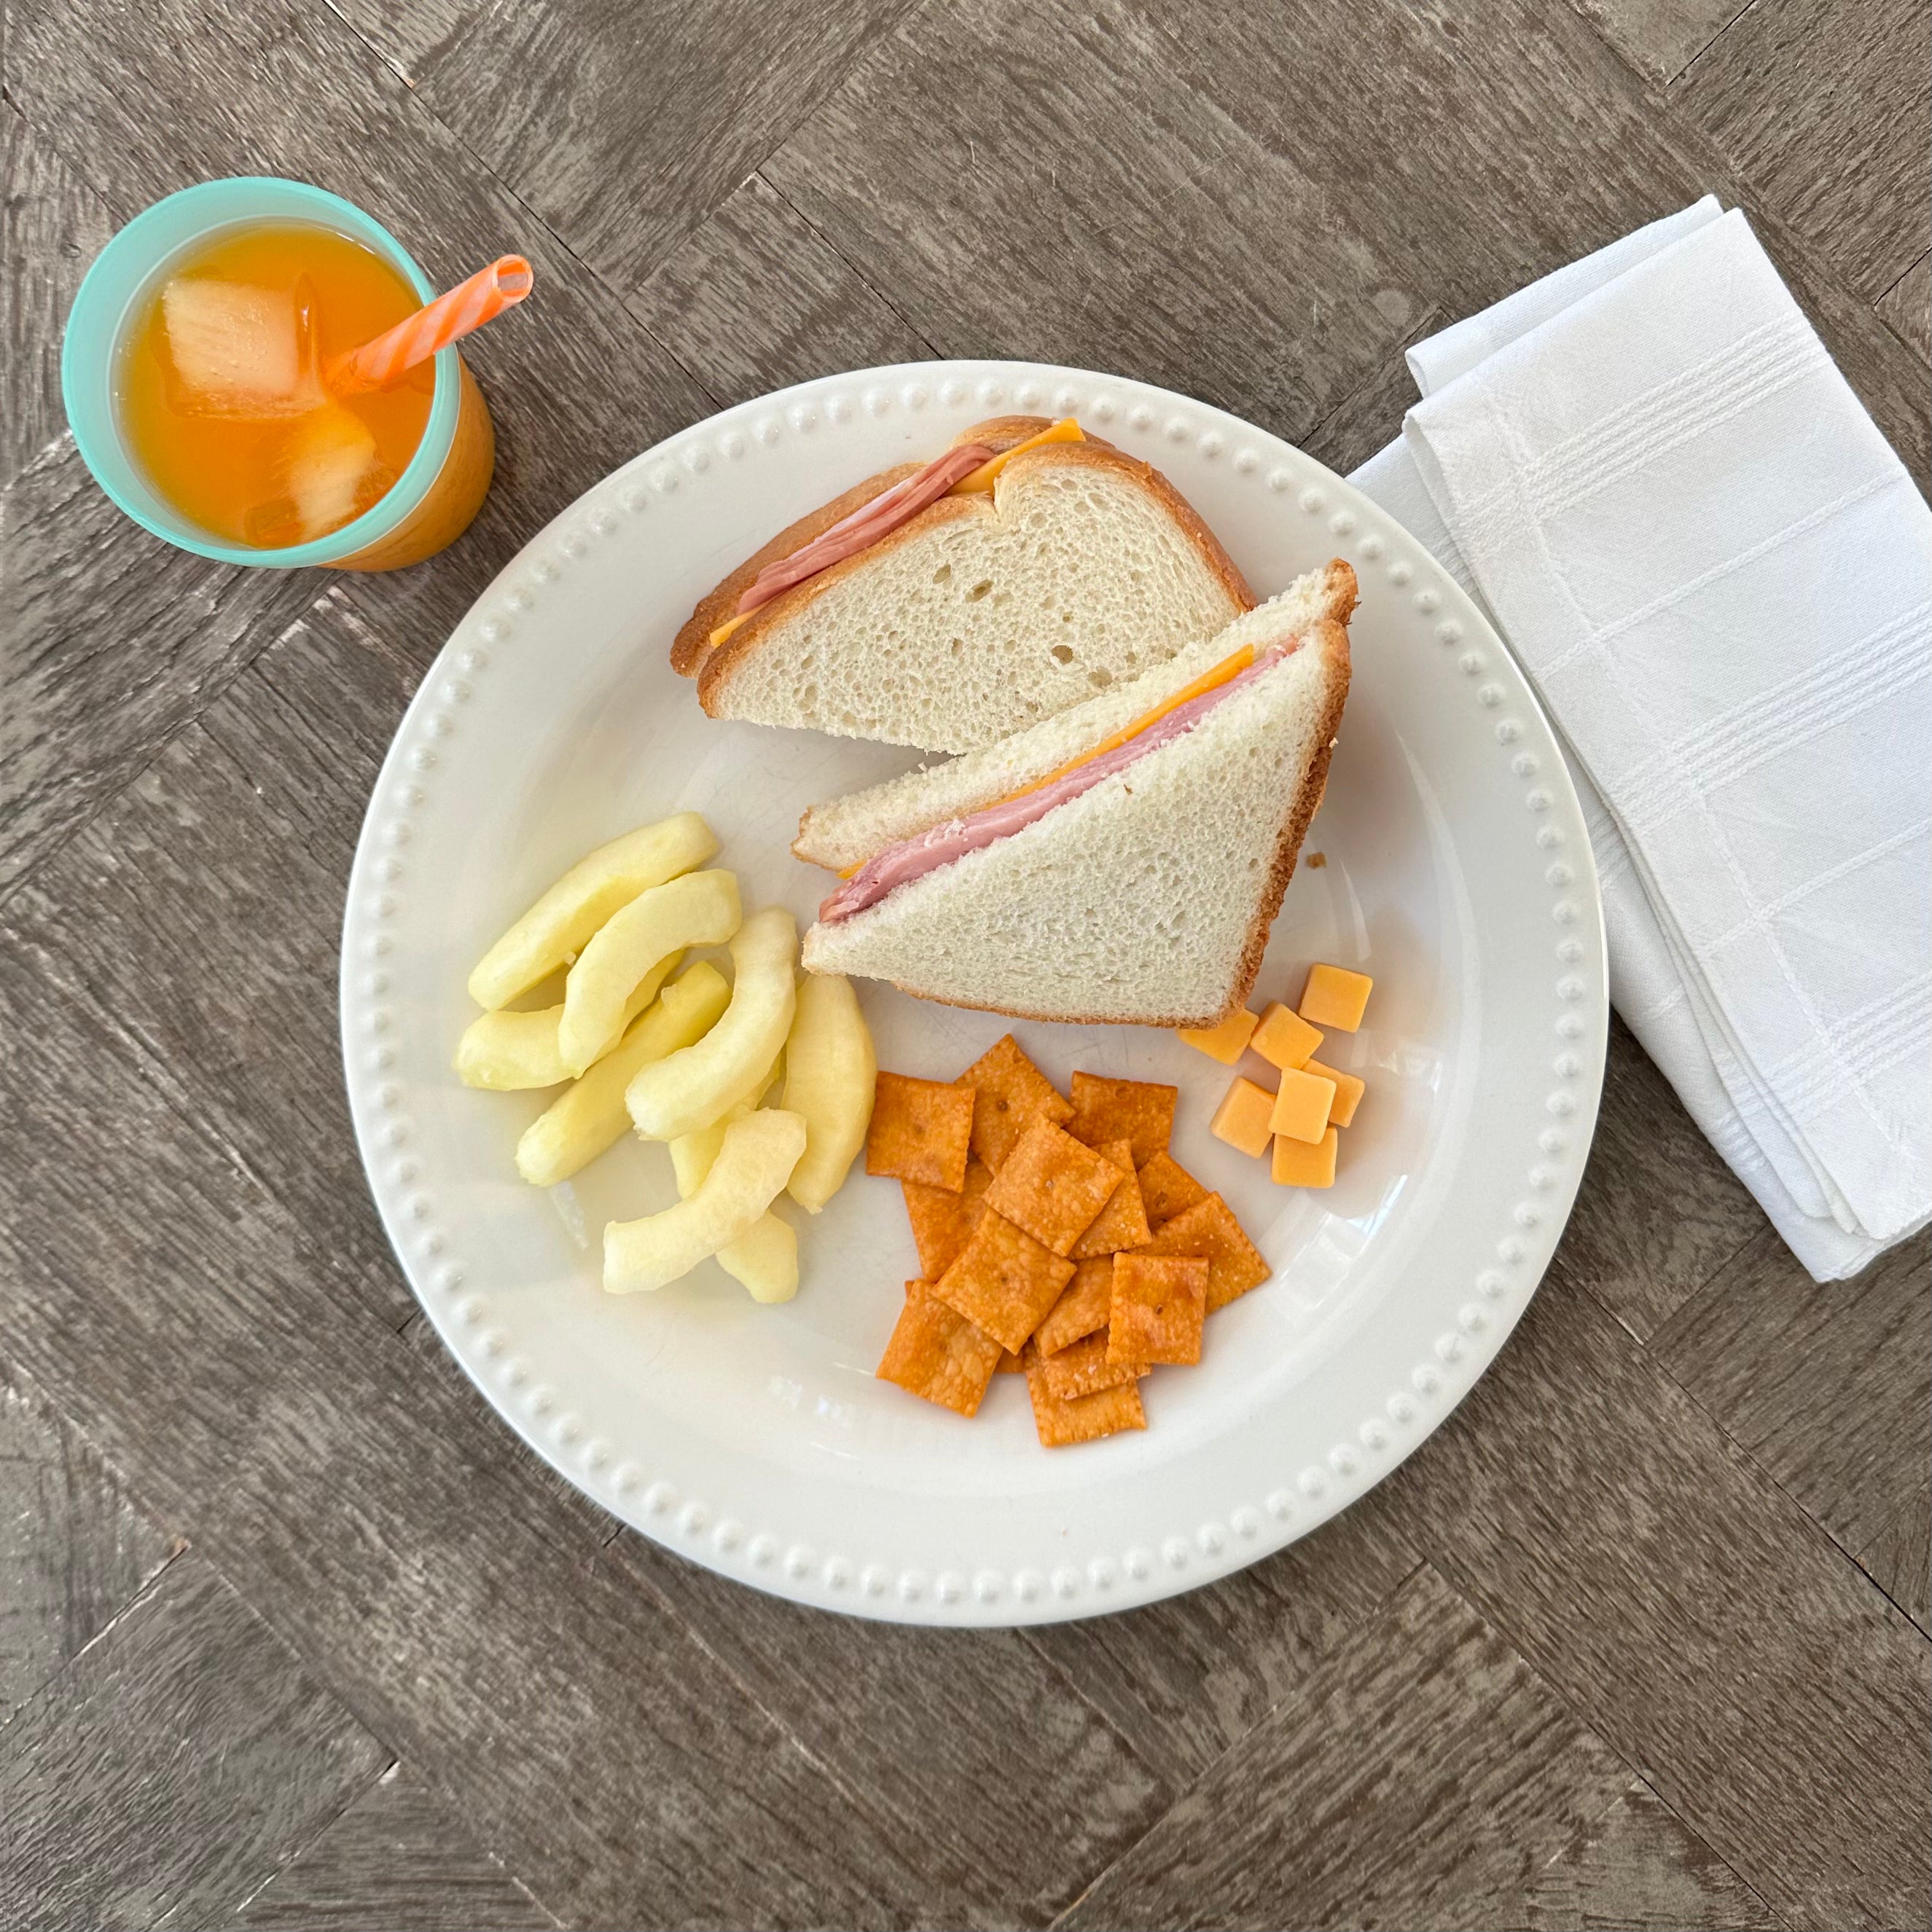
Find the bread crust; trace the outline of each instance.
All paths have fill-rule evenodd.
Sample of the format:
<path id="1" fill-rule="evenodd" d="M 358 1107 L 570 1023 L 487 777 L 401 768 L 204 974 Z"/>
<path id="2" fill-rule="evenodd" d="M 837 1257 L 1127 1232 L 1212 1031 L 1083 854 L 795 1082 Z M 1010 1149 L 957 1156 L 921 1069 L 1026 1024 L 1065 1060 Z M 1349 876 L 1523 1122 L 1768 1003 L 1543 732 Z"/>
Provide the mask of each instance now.
<path id="1" fill-rule="evenodd" d="M 990 514 L 991 498 L 949 495 L 941 497 L 886 536 L 785 591 L 756 611 L 721 644 L 701 651 L 696 666 L 700 704 L 710 715 L 734 676 L 776 631 L 847 576 L 899 544 L 961 517 Z M 1163 476 L 1152 466 L 1096 438 L 1080 442 L 1043 445 L 1017 458 L 1008 470 L 1040 464 L 1106 469 L 1128 477 L 1160 502 L 1243 612 L 1254 608 L 1256 601 L 1243 576 L 1211 531 Z M 706 614 L 728 610 L 763 564 L 754 558 L 703 603 L 679 636 L 680 644 L 693 634 L 703 640 L 726 616 Z M 785 554 L 808 538 L 806 518 L 759 554 L 763 559 L 782 544 Z M 849 496 L 820 513 L 825 528 L 866 498 Z M 1000 430 L 1038 418 L 998 418 Z"/>
<path id="2" fill-rule="evenodd" d="M 738 600 L 767 566 L 794 554 L 837 524 L 926 466 L 908 463 L 878 472 L 782 530 L 720 582 L 700 602 L 674 639 L 670 657 L 674 670 L 682 676 L 695 676 L 708 651 L 710 634 L 736 614 Z M 980 442 L 997 454 L 1051 425 L 1047 418 L 1016 415 L 993 418 L 969 428 L 952 440 L 949 448 Z M 787 592 L 772 600 L 767 609 L 784 604 Z"/>
<path id="3" fill-rule="evenodd" d="M 1310 638 L 1328 659 L 1331 673 L 1328 700 L 1318 734 L 1319 744 L 1283 820 L 1268 879 L 1263 887 L 1228 994 L 1220 1007 L 1208 1013 L 1178 1013 L 1126 1022 L 1117 1016 L 994 1006 L 948 998 L 901 980 L 889 982 L 910 996 L 965 1010 L 992 1012 L 1028 1021 L 1082 1025 L 1137 1024 L 1167 1028 L 1211 1028 L 1244 1004 L 1256 982 L 1272 928 L 1296 866 L 1301 844 L 1322 796 L 1351 680 L 1352 662 L 1346 626 L 1324 618 L 1312 628 Z M 806 970 L 816 970 L 808 956 L 803 961 Z"/>

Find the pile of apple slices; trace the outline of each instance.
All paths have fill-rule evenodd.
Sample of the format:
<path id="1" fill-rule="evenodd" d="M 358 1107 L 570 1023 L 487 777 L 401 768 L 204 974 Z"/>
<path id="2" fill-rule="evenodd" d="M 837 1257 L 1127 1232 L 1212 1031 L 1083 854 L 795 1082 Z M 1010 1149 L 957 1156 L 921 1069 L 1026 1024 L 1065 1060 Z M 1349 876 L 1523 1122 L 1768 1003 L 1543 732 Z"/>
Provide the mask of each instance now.
<path id="1" fill-rule="evenodd" d="M 865 1138 L 874 1098 L 874 1045 L 848 980 L 817 975 L 798 985 L 798 931 L 789 911 L 772 906 L 743 916 L 736 875 L 709 866 L 719 842 L 700 815 L 688 812 L 629 833 L 594 850 L 556 880 L 491 946 L 468 980 L 470 996 L 485 1010 L 463 1034 L 454 1064 L 465 1084 L 501 1091 L 567 1085 L 520 1137 L 515 1162 L 524 1180 L 546 1188 L 566 1180 L 630 1132 L 668 1146 L 681 1201 L 666 1211 L 604 1228 L 603 1286 L 612 1293 L 659 1288 L 712 1256 L 761 1303 L 788 1300 L 799 1285 L 797 1234 L 772 1208 L 782 1194 L 815 1215 L 837 1192 Z M 731 980 L 707 958 L 684 963 L 700 947 L 728 947 Z"/>

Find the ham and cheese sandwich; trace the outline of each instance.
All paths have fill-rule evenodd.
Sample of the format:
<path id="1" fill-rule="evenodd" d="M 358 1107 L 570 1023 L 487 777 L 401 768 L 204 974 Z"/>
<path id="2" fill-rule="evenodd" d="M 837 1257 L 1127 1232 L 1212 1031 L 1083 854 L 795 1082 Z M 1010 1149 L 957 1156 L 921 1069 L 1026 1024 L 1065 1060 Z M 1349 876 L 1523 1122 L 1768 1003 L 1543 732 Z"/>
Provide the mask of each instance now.
<path id="1" fill-rule="evenodd" d="M 1166 663 L 983 750 L 807 812 L 794 850 L 842 876 L 803 941 L 807 969 L 887 980 L 916 996 L 1026 1018 L 1084 1023 L 1210 1028 L 1246 1000 L 1324 783 L 1349 682 L 1348 622 L 1357 596 L 1354 572 L 1338 560 Z"/>
<path id="2" fill-rule="evenodd" d="M 1222 628 L 1255 602 L 1240 574 L 1204 523 L 1159 472 L 1065 421 L 1016 416 L 974 425 L 932 462 L 884 471 L 781 532 L 703 599 L 672 645 L 673 666 L 697 680 L 700 702 L 710 716 L 956 752 L 974 750 L 1133 676 Z"/>

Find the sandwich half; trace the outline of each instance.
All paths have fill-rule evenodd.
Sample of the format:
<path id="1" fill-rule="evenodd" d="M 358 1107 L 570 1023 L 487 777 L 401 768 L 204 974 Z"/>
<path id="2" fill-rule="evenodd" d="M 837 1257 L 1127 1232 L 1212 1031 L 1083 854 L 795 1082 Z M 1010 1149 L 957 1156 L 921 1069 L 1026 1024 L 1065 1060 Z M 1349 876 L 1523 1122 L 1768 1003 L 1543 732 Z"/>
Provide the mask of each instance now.
<path id="1" fill-rule="evenodd" d="M 702 600 L 673 644 L 674 667 L 697 680 L 700 702 L 710 716 L 956 752 L 974 750 L 1133 676 L 1222 628 L 1255 602 L 1239 572 L 1198 515 L 1158 471 L 1066 422 L 1019 416 L 975 424 L 932 462 L 884 471 L 780 533 Z"/>
<path id="2" fill-rule="evenodd" d="M 807 812 L 794 850 L 843 876 L 803 941 L 807 970 L 884 979 L 914 996 L 1032 1019 L 1208 1028 L 1246 999 L 1325 778 L 1349 682 L 1348 622 L 1357 595 L 1354 572 L 1339 560 L 1168 662 L 984 750 Z"/>

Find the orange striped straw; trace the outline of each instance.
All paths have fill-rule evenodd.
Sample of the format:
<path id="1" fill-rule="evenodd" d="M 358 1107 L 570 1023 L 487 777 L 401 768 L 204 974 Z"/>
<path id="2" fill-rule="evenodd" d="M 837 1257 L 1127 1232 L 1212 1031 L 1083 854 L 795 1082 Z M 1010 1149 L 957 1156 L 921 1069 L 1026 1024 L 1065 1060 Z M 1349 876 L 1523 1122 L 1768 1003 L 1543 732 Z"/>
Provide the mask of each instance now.
<path id="1" fill-rule="evenodd" d="M 506 255 L 370 342 L 332 359 L 325 375 L 328 388 L 337 394 L 354 394 L 384 388 L 412 368 L 520 302 L 530 292 L 534 278 L 530 263 L 519 255 Z"/>

